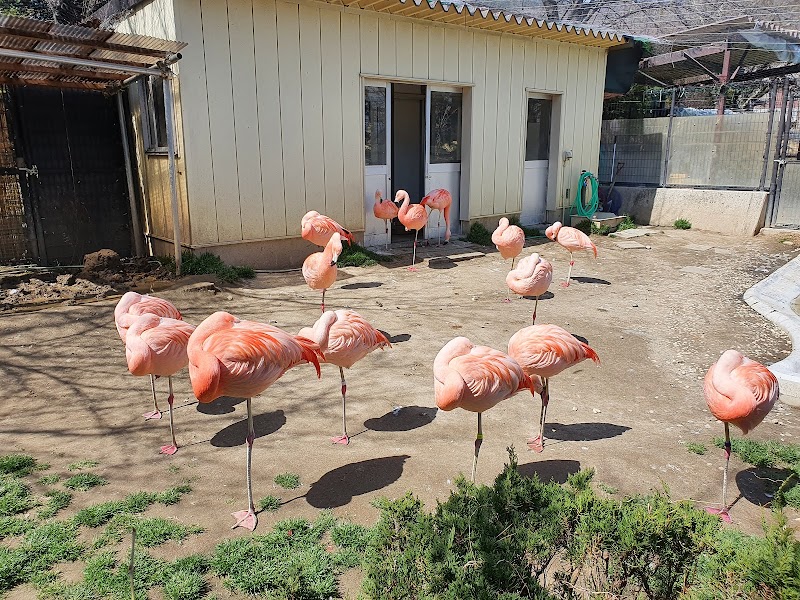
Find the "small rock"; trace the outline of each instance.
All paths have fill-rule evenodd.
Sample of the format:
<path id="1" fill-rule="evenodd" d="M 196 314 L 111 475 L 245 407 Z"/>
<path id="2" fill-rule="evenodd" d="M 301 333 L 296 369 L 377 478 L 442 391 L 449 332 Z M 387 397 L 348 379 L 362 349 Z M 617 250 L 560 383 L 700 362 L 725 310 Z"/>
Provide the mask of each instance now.
<path id="1" fill-rule="evenodd" d="M 578 409 L 578 407 L 577 406 L 573 406 L 572 409 L 573 411 L 577 411 Z"/>
<path id="2" fill-rule="evenodd" d="M 598 409 L 594 408 L 593 410 L 592 408 L 592 412 L 595 414 L 598 414 L 602 412 Z"/>
<path id="3" fill-rule="evenodd" d="M 774 419 L 773 421 L 772 419 L 772 423 L 777 425 L 778 423 L 779 425 L 779 421 L 778 419 Z"/>
<path id="4" fill-rule="evenodd" d="M 793 246 L 795 244 L 791 241 L 789 240 L 785 240 L 781 243 L 785 245 Z"/>

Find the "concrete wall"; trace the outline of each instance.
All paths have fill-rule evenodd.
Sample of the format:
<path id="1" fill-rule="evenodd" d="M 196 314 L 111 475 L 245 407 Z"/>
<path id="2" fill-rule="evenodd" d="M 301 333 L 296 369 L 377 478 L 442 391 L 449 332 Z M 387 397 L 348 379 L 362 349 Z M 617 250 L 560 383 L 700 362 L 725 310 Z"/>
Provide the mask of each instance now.
<path id="1" fill-rule="evenodd" d="M 615 187 L 615 192 L 619 192 L 623 200 L 620 213 L 632 216 L 637 223 L 671 227 L 676 219 L 688 219 L 691 223 L 693 228 L 735 235 L 756 235 L 763 225 L 768 193 L 763 191 L 733 191 L 668 188 L 621 187 Z"/>

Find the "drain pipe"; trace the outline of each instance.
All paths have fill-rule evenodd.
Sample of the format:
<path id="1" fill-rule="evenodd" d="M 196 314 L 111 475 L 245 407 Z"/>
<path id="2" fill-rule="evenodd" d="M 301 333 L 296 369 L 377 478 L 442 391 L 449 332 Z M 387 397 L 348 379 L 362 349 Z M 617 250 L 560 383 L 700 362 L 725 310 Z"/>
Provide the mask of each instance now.
<path id="1" fill-rule="evenodd" d="M 141 228 L 141 223 L 134 188 L 129 142 L 125 115 L 121 90 L 116 95 L 117 107 L 121 133 L 129 199 L 135 251 L 137 256 L 144 256 L 144 247 Z"/>
<path id="2" fill-rule="evenodd" d="M 181 276 L 181 231 L 179 217 L 176 165 L 176 148 L 172 84 L 173 74 L 169 69 L 165 69 L 163 76 L 164 82 L 163 88 L 165 108 L 165 115 L 169 164 L 170 191 L 173 225 L 173 239 L 176 269 L 176 275 Z"/>

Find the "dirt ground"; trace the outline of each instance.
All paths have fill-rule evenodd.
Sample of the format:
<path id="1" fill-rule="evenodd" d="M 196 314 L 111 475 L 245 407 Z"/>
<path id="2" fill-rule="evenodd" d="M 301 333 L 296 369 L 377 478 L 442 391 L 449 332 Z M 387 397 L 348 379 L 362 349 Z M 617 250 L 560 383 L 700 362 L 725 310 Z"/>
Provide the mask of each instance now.
<path id="1" fill-rule="evenodd" d="M 702 375 L 726 348 L 736 348 L 753 359 L 770 364 L 789 354 L 789 338 L 743 303 L 742 292 L 796 255 L 799 248 L 774 239 L 729 237 L 697 231 L 666 230 L 638 240 L 651 249 L 620 250 L 611 238 L 597 238 L 600 259 L 577 256 L 573 285 L 566 289 L 554 284 L 539 305 L 537 322 L 558 324 L 586 340 L 599 354 L 603 364 L 584 363 L 552 379 L 545 452 L 534 455 L 524 444 L 538 423 L 539 403 L 521 393 L 484 414 L 484 440 L 476 480 L 489 484 L 505 463 L 507 446 L 516 446 L 522 471 L 561 481 L 581 468 L 595 468 L 595 479 L 625 495 L 667 486 L 675 499 L 692 499 L 700 507 L 719 502 L 723 457 L 711 440 L 724 432 L 707 411 L 702 393 Z M 384 266 L 340 269 L 339 280 L 326 296 L 327 308 L 353 308 L 392 337 L 393 349 L 374 352 L 347 373 L 350 446 L 333 446 L 328 439 L 340 431 L 341 403 L 337 368 L 325 364 L 319 381 L 310 365 L 295 368 L 255 400 L 254 492 L 257 499 L 273 493 L 285 502 L 278 511 L 261 515 L 258 532 L 265 532 L 275 521 L 294 516 L 315 517 L 320 508 L 367 525 L 379 514 L 370 502 L 379 496 L 397 497 L 411 490 L 429 506 L 447 497 L 458 472 L 470 473 L 476 416 L 463 411 L 436 412 L 431 369 L 436 352 L 452 337 L 463 335 L 478 343 L 504 350 L 512 333 L 529 324 L 534 301 L 517 299 L 503 305 L 508 264 L 492 249 L 456 242 L 442 249 L 422 248 L 419 256 L 450 255 L 423 263 L 417 273 L 406 271 L 407 257 Z M 193 398 L 186 370 L 175 378 L 178 452 L 174 457 L 159 456 L 158 447 L 168 441 L 168 419 L 146 422 L 140 416 L 150 405 L 149 379 L 129 376 L 113 320 L 114 297 L 95 303 L 0 315 L 0 371 L 5 399 L 0 406 L 0 450 L 27 453 L 53 465 L 51 472 L 66 472 L 66 464 L 83 459 L 99 460 L 96 472 L 110 479 L 110 485 L 77 496 L 69 511 L 141 490 L 159 491 L 189 478 L 195 490 L 176 506 L 151 511 L 204 527 L 206 532 L 168 550 L 174 555 L 210 551 L 221 539 L 250 533 L 230 530 L 231 512 L 245 507 L 245 402 L 226 398 L 200 407 Z M 308 290 L 299 272 L 261 275 L 241 286 L 214 291 L 165 290 L 158 293 L 178 305 L 186 320 L 196 324 L 215 310 L 226 310 L 242 318 L 269 322 L 294 333 L 319 317 L 319 294 Z M 756 475 L 733 456 L 733 497 L 742 492 L 732 511 L 735 526 L 752 533 L 760 532 L 768 500 Z M 800 442 L 800 410 L 779 404 L 751 437 Z M 536 250 L 553 262 L 557 279 L 566 276 L 568 253 L 543 238 L 530 241 L 524 255 Z M 273 483 L 274 475 L 289 471 L 300 474 L 302 485 L 296 490 L 283 490 Z M 710 451 L 702 457 L 686 451 L 685 442 L 705 442 Z M 166 407 L 166 380 L 157 384 Z M 800 515 L 790 512 L 790 523 L 800 527 Z"/>

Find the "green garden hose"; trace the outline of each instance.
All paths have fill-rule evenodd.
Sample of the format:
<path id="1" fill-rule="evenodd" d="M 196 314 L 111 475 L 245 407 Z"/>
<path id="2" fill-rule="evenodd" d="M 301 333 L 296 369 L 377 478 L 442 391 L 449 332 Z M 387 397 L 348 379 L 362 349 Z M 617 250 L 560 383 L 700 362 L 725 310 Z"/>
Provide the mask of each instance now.
<path id="1" fill-rule="evenodd" d="M 591 173 L 587 171 L 582 171 L 579 178 L 574 205 L 572 213 L 582 217 L 591 218 L 597 210 L 599 205 L 598 188 L 598 182 L 595 176 Z M 591 191 L 591 195 L 587 204 L 584 203 L 584 195 L 583 191 L 587 179 L 590 179 Z"/>

